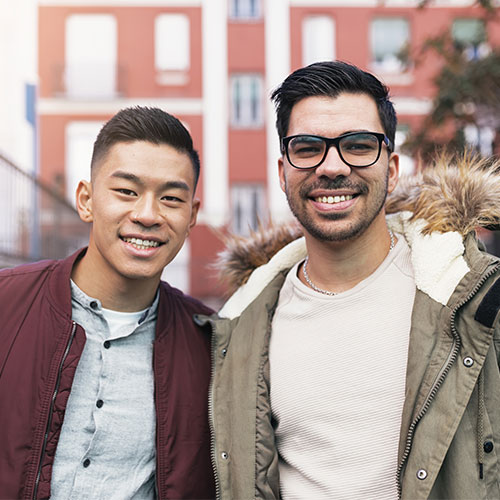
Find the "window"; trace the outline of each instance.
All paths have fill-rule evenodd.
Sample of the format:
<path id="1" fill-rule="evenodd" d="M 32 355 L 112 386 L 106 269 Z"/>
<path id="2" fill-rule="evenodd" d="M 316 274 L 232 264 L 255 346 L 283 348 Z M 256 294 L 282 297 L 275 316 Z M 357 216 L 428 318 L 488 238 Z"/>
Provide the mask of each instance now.
<path id="1" fill-rule="evenodd" d="M 233 19 L 257 19 L 261 18 L 262 14 L 261 7 L 261 0 L 230 0 L 230 17 Z"/>
<path id="2" fill-rule="evenodd" d="M 112 15 L 88 14 L 70 15 L 66 22 L 65 79 L 66 92 L 69 97 L 80 98 L 106 98 L 115 97 L 117 85 L 117 31 L 116 20 Z"/>
<path id="3" fill-rule="evenodd" d="M 493 144 L 495 137 L 495 131 L 493 128 L 486 126 L 479 127 L 474 124 L 467 124 L 464 129 L 464 134 L 467 144 L 474 148 L 482 155 L 487 157 L 493 155 Z"/>
<path id="4" fill-rule="evenodd" d="M 260 185 L 248 184 L 234 184 L 231 188 L 232 224 L 232 231 L 237 234 L 244 236 L 249 235 L 250 231 L 258 228 L 259 222 L 264 223 L 265 209 L 264 187 Z"/>
<path id="5" fill-rule="evenodd" d="M 327 16 L 309 16 L 304 19 L 302 27 L 302 37 L 303 65 L 308 65 L 314 62 L 333 60 L 335 59 L 335 25 L 333 20 Z"/>
<path id="6" fill-rule="evenodd" d="M 189 70 L 190 64 L 190 24 L 189 19 L 186 15 L 180 14 L 161 14 L 155 18 L 155 66 L 158 71 L 185 71 Z"/>
<path id="7" fill-rule="evenodd" d="M 370 33 L 371 41 L 373 66 L 376 71 L 383 73 L 396 73 L 408 70 L 409 30 L 409 25 L 406 19 L 400 18 L 379 18 L 372 21 Z"/>
<path id="8" fill-rule="evenodd" d="M 246 128 L 255 128 L 263 125 L 263 111 L 262 107 L 263 81 L 261 75 L 243 74 L 235 75 L 231 78 L 231 124 L 236 127 Z"/>
<path id="9" fill-rule="evenodd" d="M 415 172 L 415 162 L 412 157 L 402 153 L 400 149 L 408 137 L 410 132 L 409 126 L 405 124 L 398 124 L 397 127 L 395 137 L 395 151 L 399 156 L 399 175 L 413 175 Z"/>
<path id="10" fill-rule="evenodd" d="M 66 197 L 70 203 L 75 204 L 75 196 L 77 185 L 81 179 L 90 180 L 90 166 L 94 141 L 101 128 L 104 123 L 91 121 L 83 121 L 81 122 L 70 122 L 66 128 L 66 166 L 65 173 Z"/>
<path id="11" fill-rule="evenodd" d="M 489 48 L 486 42 L 486 33 L 484 23 L 481 19 L 470 19 L 457 19 L 453 22 L 452 29 L 452 37 L 456 46 L 465 53 L 466 57 L 470 60 L 481 58 L 488 54 Z"/>

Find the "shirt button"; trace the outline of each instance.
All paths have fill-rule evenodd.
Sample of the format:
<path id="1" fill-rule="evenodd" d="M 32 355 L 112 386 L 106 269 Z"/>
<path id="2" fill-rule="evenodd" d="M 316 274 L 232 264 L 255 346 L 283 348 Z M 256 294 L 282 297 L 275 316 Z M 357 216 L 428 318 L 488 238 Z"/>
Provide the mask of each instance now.
<path id="1" fill-rule="evenodd" d="M 489 453 L 493 450 L 494 446 L 493 442 L 489 441 L 486 441 L 483 446 L 485 453 Z"/>
<path id="2" fill-rule="evenodd" d="M 107 340 L 107 342 L 106 340 L 103 344 L 104 348 L 109 349 L 111 345 L 111 342 Z"/>
<path id="3" fill-rule="evenodd" d="M 427 478 L 427 471 L 424 469 L 419 469 L 417 472 L 417 477 L 419 480 L 423 480 Z"/>
<path id="4" fill-rule="evenodd" d="M 90 459 L 87 458 L 83 463 L 83 467 L 85 467 L 85 468 L 89 467 L 90 463 L 91 463 Z"/>
<path id="5" fill-rule="evenodd" d="M 97 300 L 96 302 L 95 300 L 90 302 L 90 307 L 95 310 L 98 309 L 98 305 Z"/>
<path id="6" fill-rule="evenodd" d="M 101 408 L 102 407 L 104 403 L 103 400 L 99 399 L 100 400 L 97 400 L 96 404 L 97 408 Z"/>

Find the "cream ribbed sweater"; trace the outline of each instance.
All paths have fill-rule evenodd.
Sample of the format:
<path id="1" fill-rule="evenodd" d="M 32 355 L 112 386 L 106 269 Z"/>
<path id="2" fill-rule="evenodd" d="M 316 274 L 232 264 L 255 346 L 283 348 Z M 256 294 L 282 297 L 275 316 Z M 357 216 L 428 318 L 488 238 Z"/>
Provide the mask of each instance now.
<path id="1" fill-rule="evenodd" d="M 409 248 L 402 237 L 373 274 L 350 290 L 332 297 L 313 291 L 297 278 L 297 264 L 289 273 L 280 294 L 278 306 L 274 317 L 270 347 L 271 403 L 276 425 L 277 444 L 280 455 L 280 476 L 282 496 L 287 499 L 380 499 L 397 498 L 396 475 L 400 423 L 405 390 L 405 378 L 411 314 L 415 291 Z"/>

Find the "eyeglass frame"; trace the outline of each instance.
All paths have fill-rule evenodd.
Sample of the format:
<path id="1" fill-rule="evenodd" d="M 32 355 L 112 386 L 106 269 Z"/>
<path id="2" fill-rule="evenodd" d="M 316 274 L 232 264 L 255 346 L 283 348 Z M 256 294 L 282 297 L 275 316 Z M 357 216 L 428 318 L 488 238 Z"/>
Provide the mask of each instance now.
<path id="1" fill-rule="evenodd" d="M 372 166 L 379 160 L 382 148 L 382 143 L 385 144 L 389 152 L 394 152 L 394 146 L 392 142 L 385 134 L 368 131 L 360 131 L 356 132 L 351 132 L 332 138 L 311 134 L 298 134 L 281 138 L 281 144 L 282 154 L 286 154 L 288 161 L 292 167 L 301 170 L 305 170 L 314 169 L 320 166 L 325 160 L 331 147 L 335 146 L 341 160 L 351 168 L 366 168 Z M 367 165 L 360 166 L 351 164 L 345 160 L 339 146 L 341 140 L 350 136 L 357 135 L 360 134 L 370 134 L 374 136 L 378 139 L 379 147 L 378 153 L 376 159 Z M 316 165 L 308 167 L 299 167 L 293 164 L 290 158 L 288 147 L 291 140 L 297 137 L 302 137 L 304 136 L 311 137 L 323 140 L 326 145 L 325 151 L 321 160 Z"/>

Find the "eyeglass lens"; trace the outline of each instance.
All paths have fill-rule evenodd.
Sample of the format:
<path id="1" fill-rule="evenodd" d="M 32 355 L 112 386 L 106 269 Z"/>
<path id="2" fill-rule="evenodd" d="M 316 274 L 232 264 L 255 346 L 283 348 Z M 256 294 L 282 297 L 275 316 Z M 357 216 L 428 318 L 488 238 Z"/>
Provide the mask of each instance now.
<path id="1" fill-rule="evenodd" d="M 380 150 L 381 145 L 378 137 L 373 134 L 367 133 L 357 133 L 340 137 L 337 143 L 337 147 L 343 160 L 350 165 L 362 167 L 371 165 L 377 160 Z M 288 153 L 290 162 L 295 166 L 301 168 L 312 168 L 319 165 L 323 160 L 326 155 L 327 142 L 323 138 L 307 135 L 303 135 L 292 138 L 288 144 Z"/>

